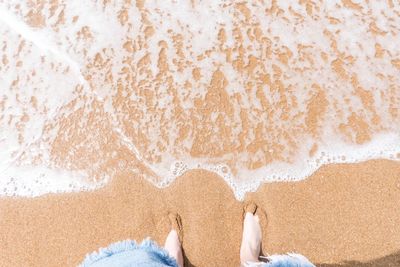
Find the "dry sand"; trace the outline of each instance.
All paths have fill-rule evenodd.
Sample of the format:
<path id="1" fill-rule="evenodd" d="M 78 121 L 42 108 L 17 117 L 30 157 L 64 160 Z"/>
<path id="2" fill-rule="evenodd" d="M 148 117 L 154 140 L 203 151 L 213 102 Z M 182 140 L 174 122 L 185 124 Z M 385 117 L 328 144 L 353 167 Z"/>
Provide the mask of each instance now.
<path id="1" fill-rule="evenodd" d="M 167 188 L 161 191 L 139 177 L 133 177 L 126 173 L 121 173 L 108 185 L 99 191 L 67 194 L 56 194 L 35 198 L 4 198 L 0 200 L 0 266 L 75 266 L 84 258 L 85 254 L 114 241 L 130 238 L 140 240 L 149 235 L 162 243 L 166 235 L 163 219 L 167 211 L 177 212 L 182 216 L 184 231 L 183 245 L 189 266 L 238 266 L 243 203 L 236 200 L 228 186 L 215 174 L 203 171 L 189 171 Z M 323 266 L 337 266 L 339 262 L 348 261 L 344 266 L 400 266 L 400 163 L 380 160 L 356 164 L 326 166 L 304 181 L 293 183 L 279 183 L 265 184 L 255 193 L 248 194 L 245 201 L 254 200 L 268 213 L 268 225 L 263 228 L 264 251 L 271 254 L 292 251 L 301 253 Z"/>

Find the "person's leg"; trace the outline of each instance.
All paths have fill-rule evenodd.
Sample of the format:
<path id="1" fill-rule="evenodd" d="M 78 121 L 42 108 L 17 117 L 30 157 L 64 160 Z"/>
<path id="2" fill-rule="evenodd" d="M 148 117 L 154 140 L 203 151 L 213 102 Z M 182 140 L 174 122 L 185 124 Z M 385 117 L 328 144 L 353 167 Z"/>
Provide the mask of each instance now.
<path id="1" fill-rule="evenodd" d="M 289 266 L 293 267 L 297 266 L 308 267 L 315 267 L 307 258 L 300 254 L 295 253 L 291 253 L 280 255 L 271 255 L 267 257 L 260 256 L 262 237 L 259 214 L 264 221 L 266 219 L 265 214 L 258 209 L 256 205 L 252 203 L 246 206 L 243 227 L 242 241 L 240 251 L 240 259 L 242 265 L 251 267 L 260 266 Z"/>
<path id="2" fill-rule="evenodd" d="M 259 221 L 259 217 L 255 213 L 258 207 L 254 204 L 251 204 L 246 207 L 246 211 L 244 219 L 243 226 L 242 241 L 240 251 L 240 258 L 242 266 L 247 262 L 258 262 L 260 254 L 261 248 L 261 242 L 262 238 L 261 229 Z"/>
<path id="3" fill-rule="evenodd" d="M 169 216 L 172 230 L 169 233 L 165 241 L 164 248 L 168 251 L 169 255 L 175 258 L 179 266 L 182 267 L 184 266 L 183 255 L 182 248 L 178 232 L 181 232 L 181 225 L 179 215 L 171 214 Z"/>

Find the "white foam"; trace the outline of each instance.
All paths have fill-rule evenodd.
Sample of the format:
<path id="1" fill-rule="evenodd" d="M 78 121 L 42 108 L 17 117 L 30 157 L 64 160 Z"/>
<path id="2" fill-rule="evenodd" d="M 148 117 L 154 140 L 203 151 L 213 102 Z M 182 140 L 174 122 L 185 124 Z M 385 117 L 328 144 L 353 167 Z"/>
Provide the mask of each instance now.
<path id="1" fill-rule="evenodd" d="M 84 182 L 88 174 L 76 172 L 55 170 L 41 166 L 20 167 L 10 167 L 7 169 L 2 171 L 0 182 L 0 189 L 1 187 L 0 195 L 14 197 L 19 196 L 34 197 L 49 193 L 57 193 L 74 192 L 94 190 L 103 186 L 110 180 L 106 178 L 96 184 L 87 182 Z"/>
<path id="2" fill-rule="evenodd" d="M 281 181 L 289 182 L 292 181 L 300 181 L 308 177 L 322 166 L 327 164 L 346 163 L 357 163 L 373 159 L 377 159 L 400 160 L 399 151 L 400 136 L 395 134 L 381 134 L 372 141 L 362 146 L 352 145 L 347 144 L 338 140 L 334 143 L 334 147 L 324 147 L 320 150 L 312 157 L 301 159 L 292 163 L 280 162 L 276 162 L 255 170 L 251 170 L 247 169 L 243 166 L 236 166 L 238 169 L 234 176 L 228 165 L 222 164 L 213 164 L 193 159 L 187 160 L 176 161 L 170 164 L 170 170 L 167 172 L 158 166 L 152 170 L 168 178 L 156 184 L 160 187 L 165 187 L 172 183 L 175 179 L 191 169 L 204 169 L 215 173 L 222 177 L 234 192 L 237 199 L 243 200 L 246 193 L 256 191 L 262 183 Z M 237 177 L 248 177 L 249 179 L 238 181 Z M 252 177 L 263 177 L 260 179 L 255 179 Z"/>
<path id="3" fill-rule="evenodd" d="M 0 195 L 35 196 L 47 193 L 95 189 L 109 181 L 118 169 L 140 170 L 145 177 L 157 186 L 164 187 L 188 170 L 202 168 L 217 173 L 230 185 L 239 200 L 247 192 L 256 190 L 261 183 L 279 181 L 298 181 L 309 176 L 324 164 L 358 162 L 371 159 L 400 160 L 399 70 L 394 60 L 400 60 L 400 31 L 399 4 L 352 2 L 363 6 L 360 10 L 346 6 L 340 1 L 330 1 L 310 8 L 298 1 L 279 2 L 275 8 L 272 3 L 229 1 L 146 1 L 143 8 L 128 6 L 122 2 L 82 4 L 74 0 L 65 5 L 46 3 L 41 6 L 12 2 L 0 4 L 1 61 L 0 70 Z M 324 108 L 317 110 L 318 118 L 307 118 L 312 99 L 322 92 L 324 96 L 315 101 Z M 115 160 L 121 155 L 135 159 L 127 163 Z M 255 64 L 252 70 L 244 69 L 251 63 Z M 223 30 L 225 42 L 218 39 Z M 218 87 L 212 88 L 213 77 Z"/>

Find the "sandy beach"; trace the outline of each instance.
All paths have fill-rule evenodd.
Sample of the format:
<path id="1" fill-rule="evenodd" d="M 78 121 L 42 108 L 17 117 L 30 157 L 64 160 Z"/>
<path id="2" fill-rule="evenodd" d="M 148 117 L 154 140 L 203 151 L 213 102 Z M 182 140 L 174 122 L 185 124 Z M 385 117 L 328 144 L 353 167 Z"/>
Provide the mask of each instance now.
<path id="1" fill-rule="evenodd" d="M 185 266 L 224 267 L 239 266 L 243 208 L 246 203 L 255 202 L 267 217 L 261 221 L 264 254 L 292 252 L 302 253 L 318 266 L 338 266 L 400 266 L 400 15 L 400 4 L 396 1 L 228 1 L 222 0 L 196 1 L 97 1 L 56 1 L 0 1 L 0 267 L 28 267 L 77 266 L 87 254 L 118 240 L 152 238 L 162 245 L 168 232 L 167 212 L 177 213 L 182 217 Z"/>
<path id="2" fill-rule="evenodd" d="M 166 212 L 171 211 L 177 212 L 182 216 L 184 234 L 183 243 L 187 266 L 238 266 L 243 203 L 235 200 L 232 192 L 222 179 L 214 174 L 204 171 L 190 171 L 178 179 L 168 188 L 159 190 L 141 178 L 119 173 L 113 181 L 100 191 L 51 195 L 34 198 L 1 198 L 0 203 L 0 266 L 77 266 L 86 254 L 115 241 L 129 238 L 139 240 L 149 235 L 162 244 L 166 235 L 163 224 Z M 400 163 L 379 160 L 356 164 L 331 165 L 323 167 L 308 179 L 294 183 L 275 183 L 263 185 L 257 192 L 248 194 L 245 201 L 255 201 L 266 211 L 268 218 L 267 226 L 263 222 L 263 251 L 269 254 L 295 251 L 304 254 L 320 266 L 400 266 Z"/>

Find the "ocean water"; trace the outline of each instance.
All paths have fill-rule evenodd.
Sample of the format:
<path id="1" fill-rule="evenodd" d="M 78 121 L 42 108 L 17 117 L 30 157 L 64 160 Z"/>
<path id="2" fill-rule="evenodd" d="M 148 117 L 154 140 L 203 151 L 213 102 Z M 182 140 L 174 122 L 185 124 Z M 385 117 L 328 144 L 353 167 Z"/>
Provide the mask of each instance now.
<path id="1" fill-rule="evenodd" d="M 398 1 L 313 1 L 309 0 L 289 1 L 129 1 L 71 1 L 0 1 L 0 196 L 36 196 L 48 193 L 90 190 L 103 186 L 120 172 L 142 175 L 156 186 L 165 187 L 189 169 L 205 169 L 218 173 L 229 185 L 239 200 L 247 192 L 256 190 L 262 182 L 297 181 L 306 178 L 324 164 L 357 162 L 373 159 L 400 160 L 400 5 Z"/>

